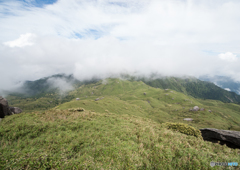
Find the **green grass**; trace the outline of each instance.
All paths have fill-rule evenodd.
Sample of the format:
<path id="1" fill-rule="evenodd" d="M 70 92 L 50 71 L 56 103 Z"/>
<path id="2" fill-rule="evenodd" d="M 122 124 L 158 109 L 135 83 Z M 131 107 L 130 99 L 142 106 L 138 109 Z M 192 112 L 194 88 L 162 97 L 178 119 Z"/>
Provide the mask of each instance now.
<path id="1" fill-rule="evenodd" d="M 236 149 L 231 149 L 225 146 L 204 141 L 200 138 L 183 134 L 179 132 L 171 131 L 164 126 L 149 119 L 124 114 L 120 115 L 108 113 L 97 113 L 89 111 L 76 112 L 65 110 L 54 109 L 44 112 L 37 112 L 8 116 L 1 121 L 0 128 L 0 140 L 1 144 L 0 169 L 221 169 L 221 167 L 210 168 L 210 161 L 223 162 L 240 162 L 240 150 Z"/>
<path id="2" fill-rule="evenodd" d="M 221 129 L 240 130 L 240 105 L 213 100 L 206 100 L 198 99 L 170 89 L 166 90 L 151 87 L 140 81 L 129 81 L 117 79 L 109 79 L 95 83 L 83 85 L 63 96 L 46 94 L 43 98 L 21 98 L 14 96 L 8 96 L 12 105 L 20 107 L 24 106 L 26 108 L 23 113 L 5 117 L 0 123 L 0 169 L 220 169 L 225 167 L 210 167 L 210 161 L 221 162 L 236 162 L 240 163 L 240 149 L 231 149 L 225 146 L 204 141 L 200 138 L 194 137 L 199 135 L 198 128 L 214 128 Z M 188 110 L 196 105 L 205 109 L 204 111 L 192 112 Z M 183 120 L 185 118 L 193 118 L 193 122 L 187 122 Z M 96 98 L 102 98 L 101 100 L 95 101 Z M 81 98 L 78 101 L 74 98 Z M 59 100 L 62 104 L 57 103 Z M 211 114 L 208 110 L 212 110 Z M 52 103 L 48 104 L 50 100 Z"/>
<path id="3" fill-rule="evenodd" d="M 83 107 L 89 110 L 93 110 L 102 113 L 106 112 L 106 111 L 117 114 L 126 114 L 140 116 L 145 118 L 149 118 L 160 123 L 166 122 L 187 123 L 197 128 L 203 128 L 207 127 L 212 128 L 225 129 L 238 130 L 240 127 L 240 105 L 227 103 L 215 100 L 209 100 L 197 99 L 175 91 L 170 89 L 169 90 L 165 90 L 148 86 L 142 82 L 133 81 L 133 82 L 116 79 L 107 79 L 103 85 L 102 81 L 95 84 L 85 85 L 70 93 L 73 97 L 78 97 L 82 100 L 78 101 L 74 99 L 59 106 L 58 109 L 65 109 L 73 107 Z M 205 109 L 205 111 L 191 112 L 188 110 L 196 105 Z M 190 117 L 194 120 L 191 122 L 187 122 L 182 119 Z M 104 99 L 97 101 L 94 99 L 104 97 Z M 212 110 L 211 114 L 208 110 Z"/>

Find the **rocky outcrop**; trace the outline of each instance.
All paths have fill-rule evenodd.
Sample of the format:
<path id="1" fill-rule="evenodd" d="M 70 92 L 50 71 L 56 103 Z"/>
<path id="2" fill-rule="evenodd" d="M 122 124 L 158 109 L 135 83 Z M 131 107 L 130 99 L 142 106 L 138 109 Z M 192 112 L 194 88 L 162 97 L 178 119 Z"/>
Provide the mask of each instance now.
<path id="1" fill-rule="evenodd" d="M 228 147 L 236 149 L 234 148 L 236 148 L 240 149 L 240 131 L 238 131 L 222 130 L 210 128 L 206 128 L 204 129 L 200 129 L 200 130 L 202 134 L 203 139 L 207 141 L 212 141 L 210 142 L 217 143 L 219 141 L 222 145 L 226 144 Z"/>
<path id="2" fill-rule="evenodd" d="M 9 108 L 7 100 L 1 96 L 0 97 L 0 118 L 3 118 L 7 115 L 11 115 L 12 114 Z"/>
<path id="3" fill-rule="evenodd" d="M 22 112 L 22 110 L 20 108 L 16 107 L 9 107 L 9 108 L 13 115 L 14 114 L 18 114 Z"/>
<path id="4" fill-rule="evenodd" d="M 4 114 L 3 105 L 0 104 L 0 118 L 4 118 L 5 115 Z"/>
<path id="5" fill-rule="evenodd" d="M 0 118 L 4 118 L 5 116 L 10 115 L 21 113 L 22 111 L 20 108 L 16 107 L 9 107 L 7 100 L 1 96 L 0 97 Z"/>

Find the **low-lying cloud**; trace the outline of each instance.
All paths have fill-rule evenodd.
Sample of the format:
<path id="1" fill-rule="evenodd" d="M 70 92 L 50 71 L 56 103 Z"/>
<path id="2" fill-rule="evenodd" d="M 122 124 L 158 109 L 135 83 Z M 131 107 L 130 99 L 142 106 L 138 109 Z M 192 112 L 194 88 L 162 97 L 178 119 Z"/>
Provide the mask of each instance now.
<path id="1" fill-rule="evenodd" d="M 94 1 L 60 0 L 55 3 L 41 8 L 25 4 L 18 1 L 0 2 L 0 49 L 0 65 L 1 79 L 0 89 L 7 89 L 20 81 L 37 79 L 59 73 L 73 74 L 77 78 L 81 80 L 90 79 L 94 76 L 102 78 L 122 73 L 148 75 L 155 73 L 168 76 L 181 76 L 220 75 L 227 76 L 240 81 L 240 62 L 239 58 L 240 50 L 238 46 L 240 39 L 239 31 L 240 27 L 240 11 L 240 2 L 233 0 L 220 1 L 214 0 L 210 2 L 206 0 L 200 1 L 185 0 L 181 1 L 153 0 L 148 1 L 140 0 L 118 0 Z M 56 83 L 68 88 L 67 84 L 57 81 Z"/>
<path id="2" fill-rule="evenodd" d="M 61 95 L 62 95 L 69 91 L 74 89 L 72 82 L 68 82 L 64 79 L 63 78 L 59 78 L 51 77 L 53 78 L 49 78 L 47 81 L 47 82 L 50 86 L 52 88 L 58 88 Z"/>

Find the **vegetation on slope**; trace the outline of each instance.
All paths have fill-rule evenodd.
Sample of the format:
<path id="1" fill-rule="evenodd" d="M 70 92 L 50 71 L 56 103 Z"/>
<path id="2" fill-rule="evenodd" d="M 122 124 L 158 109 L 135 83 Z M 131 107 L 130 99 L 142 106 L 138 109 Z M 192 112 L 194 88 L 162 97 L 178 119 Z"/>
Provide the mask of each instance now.
<path id="1" fill-rule="evenodd" d="M 231 149 L 226 146 L 203 141 L 202 139 L 169 130 L 164 126 L 149 119 L 123 114 L 119 115 L 110 113 L 98 113 L 87 110 L 81 112 L 77 112 L 65 110 L 53 109 L 43 112 L 22 113 L 17 115 L 7 116 L 0 122 L 0 169 L 197 169 L 225 169 L 218 166 L 211 168 L 210 161 L 221 162 L 240 162 L 240 150 L 236 149 Z"/>
<path id="2" fill-rule="evenodd" d="M 80 98 L 80 100 L 76 100 L 74 99 L 69 102 L 67 102 L 58 107 L 60 109 L 66 109 L 74 107 L 81 107 L 101 113 L 108 112 L 118 114 L 126 114 L 144 117 L 145 118 L 149 118 L 160 123 L 166 122 L 187 123 L 182 119 L 187 118 L 193 118 L 193 122 L 187 122 L 188 124 L 197 128 L 204 128 L 209 127 L 223 129 L 240 130 L 240 106 L 232 103 L 224 103 L 220 101 L 197 99 L 169 89 L 165 90 L 157 88 L 153 88 L 140 81 L 130 81 L 115 79 L 109 79 L 94 84 L 84 85 L 78 88 L 77 90 L 70 92 L 70 95 Z M 193 112 L 188 110 L 196 105 L 205 110 L 201 111 Z M 102 100 L 95 101 L 96 98 L 101 98 L 104 97 Z"/>
<path id="3" fill-rule="evenodd" d="M 166 90 L 151 87 L 140 81 L 131 81 L 116 79 L 107 79 L 94 83 L 80 86 L 79 88 L 70 92 L 64 96 L 58 95 L 47 95 L 41 98 L 27 98 L 23 99 L 13 96 L 9 96 L 8 98 L 10 105 L 22 108 L 26 112 L 30 112 L 36 110 L 44 110 L 56 107 L 61 103 L 64 103 L 57 108 L 62 109 L 81 107 L 101 113 L 108 112 L 118 114 L 126 114 L 144 117 L 145 118 L 149 118 L 160 123 L 167 122 L 186 123 L 183 119 L 186 118 L 193 118 L 193 121 L 187 122 L 188 124 L 197 128 L 213 128 L 235 130 L 240 130 L 240 105 L 229 103 L 225 103 L 215 100 L 208 100 L 198 99 L 170 89 Z M 204 109 L 203 111 L 193 112 L 188 110 L 196 105 Z M 100 100 L 96 101 L 94 100 L 98 98 L 104 98 Z M 61 101 L 55 98 L 61 97 Z M 80 100 L 76 100 L 76 98 L 80 98 Z"/>
<path id="4" fill-rule="evenodd" d="M 147 84 L 153 87 L 158 87 L 164 89 L 168 88 L 171 89 L 175 90 L 179 92 L 183 92 L 185 94 L 190 95 L 196 98 L 206 99 L 219 100 L 223 102 L 232 102 L 236 103 L 240 102 L 240 95 L 235 94 L 237 93 L 227 91 L 221 88 L 210 82 L 202 81 L 195 78 L 183 78 L 169 77 L 165 77 L 167 78 L 153 79 L 146 79 L 142 78 L 141 80 Z"/>

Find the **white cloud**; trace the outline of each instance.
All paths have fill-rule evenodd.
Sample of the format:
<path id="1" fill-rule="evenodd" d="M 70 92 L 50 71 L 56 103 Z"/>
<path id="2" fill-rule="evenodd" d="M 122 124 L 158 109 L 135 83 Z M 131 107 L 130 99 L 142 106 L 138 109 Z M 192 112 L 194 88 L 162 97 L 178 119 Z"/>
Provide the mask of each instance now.
<path id="1" fill-rule="evenodd" d="M 230 91 L 232 91 L 228 88 L 224 88 L 225 90 Z"/>
<path id="2" fill-rule="evenodd" d="M 41 8 L 29 6 L 19 1 L 0 1 L 0 71 L 5 73 L 1 78 L 1 88 L 7 88 L 14 82 L 21 80 L 32 80 L 58 73 L 74 73 L 78 78 L 82 79 L 97 75 L 103 77 L 121 72 L 135 72 L 147 74 L 154 72 L 170 75 L 186 75 L 197 76 L 205 74 L 229 76 L 240 81 L 240 62 L 237 57 L 240 53 L 240 37 L 239 33 L 240 27 L 240 2 L 236 0 L 227 0 L 223 1 L 215 0 L 210 1 L 206 0 L 199 1 L 187 0 L 148 0 L 98 0 L 94 1 L 84 0 L 60 0 L 53 4 Z M 212 51 L 215 53 L 206 53 L 202 51 Z"/>
<path id="3" fill-rule="evenodd" d="M 12 41 L 4 42 L 3 44 L 8 46 L 11 47 L 20 47 L 29 46 L 33 45 L 33 41 L 36 36 L 37 35 L 35 35 L 31 33 L 27 33 L 25 34 L 19 35 L 21 36 L 17 39 Z"/>
<path id="4" fill-rule="evenodd" d="M 227 53 L 222 53 L 218 55 L 220 59 L 227 61 L 228 61 L 232 62 L 237 61 L 238 57 L 237 59 L 236 55 L 234 55 L 234 54 L 230 52 L 225 52 Z"/>
<path id="5" fill-rule="evenodd" d="M 74 89 L 71 83 L 72 82 L 67 82 L 66 80 L 59 78 L 50 78 L 47 80 L 47 84 L 48 82 L 52 87 L 59 88 L 61 94 L 65 94 L 65 92 L 69 91 Z"/>

